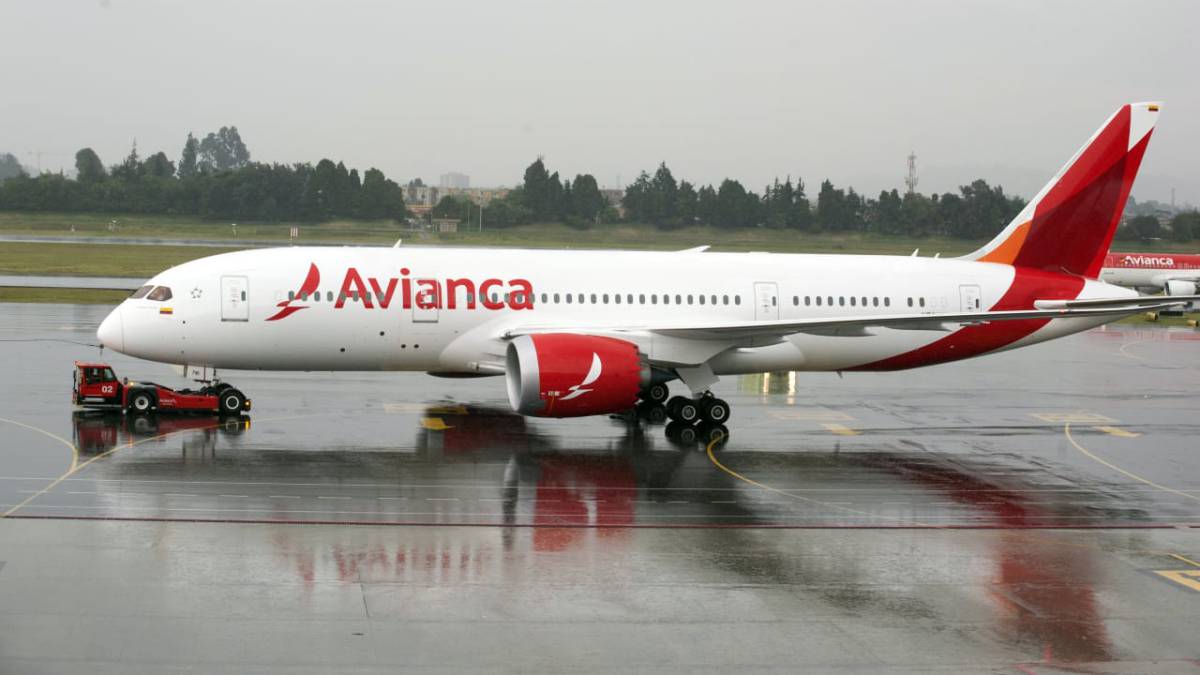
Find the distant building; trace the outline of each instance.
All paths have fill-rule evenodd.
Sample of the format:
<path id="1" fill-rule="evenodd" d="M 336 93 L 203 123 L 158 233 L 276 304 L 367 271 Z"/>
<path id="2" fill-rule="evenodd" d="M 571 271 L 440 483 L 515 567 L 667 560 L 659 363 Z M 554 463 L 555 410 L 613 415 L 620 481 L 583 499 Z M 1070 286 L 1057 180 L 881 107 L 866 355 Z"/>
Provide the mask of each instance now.
<path id="1" fill-rule="evenodd" d="M 439 187 L 444 188 L 464 189 L 470 186 L 470 177 L 462 173 L 452 172 L 440 175 Z"/>

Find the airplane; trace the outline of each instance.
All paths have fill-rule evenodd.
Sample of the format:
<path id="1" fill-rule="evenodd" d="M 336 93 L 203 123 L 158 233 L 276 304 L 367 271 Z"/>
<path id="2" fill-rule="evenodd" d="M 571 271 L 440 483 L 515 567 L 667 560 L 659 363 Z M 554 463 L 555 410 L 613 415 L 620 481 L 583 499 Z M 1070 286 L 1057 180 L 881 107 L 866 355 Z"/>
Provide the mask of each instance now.
<path id="1" fill-rule="evenodd" d="M 1200 254 L 1148 253 L 1128 253 L 1110 252 L 1105 259 L 1100 278 L 1109 283 L 1148 292 L 1165 291 L 1167 295 L 1176 296 L 1200 293 Z"/>
<path id="2" fill-rule="evenodd" d="M 673 421 L 718 426 L 730 420 L 730 406 L 712 391 L 721 376 L 772 371 L 888 371 L 933 365 L 1031 345 L 1083 331 L 1127 315 L 1165 307 L 1197 297 L 1150 298 L 1099 280 L 1101 267 L 1159 114 L 1160 103 L 1147 102 L 1122 105 L 997 237 L 978 250 L 961 258 L 710 252 L 704 247 L 675 252 L 415 247 L 292 247 L 225 253 L 181 264 L 154 276 L 102 320 L 96 336 L 103 345 L 131 356 L 195 368 L 318 371 L 423 371 L 443 377 L 503 376 L 512 410 L 528 416 L 567 417 L 618 413 L 643 402 L 664 402 Z M 667 400 L 676 379 L 689 391 Z"/>

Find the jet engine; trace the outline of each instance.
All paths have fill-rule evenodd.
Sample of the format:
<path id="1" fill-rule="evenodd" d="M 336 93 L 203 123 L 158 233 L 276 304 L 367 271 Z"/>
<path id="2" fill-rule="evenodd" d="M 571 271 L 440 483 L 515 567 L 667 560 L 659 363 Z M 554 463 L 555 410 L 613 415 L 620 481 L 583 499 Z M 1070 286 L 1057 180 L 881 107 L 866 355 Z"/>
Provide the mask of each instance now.
<path id="1" fill-rule="evenodd" d="M 1165 288 L 1167 295 L 1171 296 L 1190 295 L 1197 294 L 1200 289 L 1196 281 L 1174 279 L 1166 281 Z"/>
<path id="2" fill-rule="evenodd" d="M 574 417 L 618 412 L 634 407 L 641 388 L 650 382 L 651 371 L 645 358 L 632 343 L 614 338 L 562 333 L 550 333 L 519 336 L 511 341 L 506 351 L 506 378 L 509 401 L 514 411 L 524 415 L 547 417 Z"/>

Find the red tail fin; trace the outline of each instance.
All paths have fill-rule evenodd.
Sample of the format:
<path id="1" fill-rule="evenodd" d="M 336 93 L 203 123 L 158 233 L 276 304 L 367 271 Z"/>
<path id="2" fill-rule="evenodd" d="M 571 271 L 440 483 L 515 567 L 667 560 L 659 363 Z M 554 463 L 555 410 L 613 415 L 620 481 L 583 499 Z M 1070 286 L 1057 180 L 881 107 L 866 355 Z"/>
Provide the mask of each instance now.
<path id="1" fill-rule="evenodd" d="M 1094 278 L 1099 274 L 1157 119 L 1160 105 L 1156 103 L 1135 103 L 1123 106 L 1109 119 L 1009 225 L 1002 233 L 967 259 L 1068 273 Z"/>

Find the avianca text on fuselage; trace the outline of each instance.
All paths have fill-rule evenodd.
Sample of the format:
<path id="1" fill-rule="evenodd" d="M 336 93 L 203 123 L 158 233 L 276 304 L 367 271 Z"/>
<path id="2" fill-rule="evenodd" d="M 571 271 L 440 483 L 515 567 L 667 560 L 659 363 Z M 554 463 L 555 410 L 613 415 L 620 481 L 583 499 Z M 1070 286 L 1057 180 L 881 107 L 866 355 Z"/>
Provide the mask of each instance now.
<path id="1" fill-rule="evenodd" d="M 349 267 L 345 274 L 334 307 L 341 310 L 349 302 L 360 300 L 363 309 L 387 309 L 398 301 L 400 309 L 457 309 L 516 310 L 533 309 L 533 287 L 529 280 L 521 278 L 502 280 L 498 278 L 487 278 L 478 283 L 471 278 L 410 278 L 411 271 L 406 267 L 399 270 L 400 276 L 381 279 L 361 274 L 357 268 Z"/>

